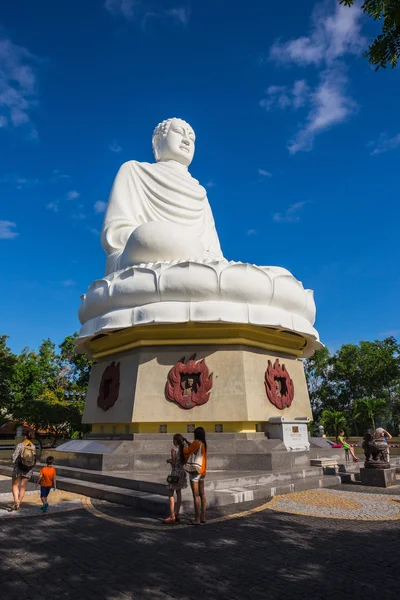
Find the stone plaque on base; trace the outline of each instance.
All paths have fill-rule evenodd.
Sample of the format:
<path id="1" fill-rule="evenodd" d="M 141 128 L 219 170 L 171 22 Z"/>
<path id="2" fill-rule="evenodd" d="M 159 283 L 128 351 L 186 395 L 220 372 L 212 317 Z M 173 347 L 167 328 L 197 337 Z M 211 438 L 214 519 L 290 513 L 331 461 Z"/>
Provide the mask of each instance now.
<path id="1" fill-rule="evenodd" d="M 291 419 L 283 417 L 270 417 L 266 426 L 266 430 L 270 439 L 282 439 L 287 450 L 292 451 L 300 451 L 309 450 L 310 446 L 307 425 L 310 421 L 309 417 Z"/>
<path id="2" fill-rule="evenodd" d="M 360 471 L 361 484 L 376 487 L 388 487 L 396 485 L 396 468 L 394 467 L 387 469 L 373 469 L 362 467 L 361 466 Z"/>

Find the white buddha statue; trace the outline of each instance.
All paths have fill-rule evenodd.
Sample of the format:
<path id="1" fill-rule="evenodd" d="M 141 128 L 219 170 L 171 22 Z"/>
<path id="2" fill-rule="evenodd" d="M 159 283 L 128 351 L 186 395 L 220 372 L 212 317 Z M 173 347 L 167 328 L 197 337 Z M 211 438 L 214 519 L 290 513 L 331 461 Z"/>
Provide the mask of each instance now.
<path id="1" fill-rule="evenodd" d="M 104 221 L 101 238 L 103 247 L 107 254 L 107 273 L 143 263 L 182 260 L 222 260 L 223 256 L 205 188 L 187 172 L 192 161 L 195 149 L 195 133 L 189 124 L 177 117 L 161 122 L 153 132 L 152 145 L 156 163 L 129 161 L 122 165 L 116 177 L 112 188 Z"/>
<path id="2" fill-rule="evenodd" d="M 315 318 L 315 305 L 312 291 L 307 289 L 286 269 L 273 266 L 260 266 L 227 260 L 223 257 L 206 191 L 187 171 L 194 155 L 195 137 L 193 129 L 183 120 L 175 118 L 163 121 L 154 130 L 152 142 L 156 163 L 129 161 L 122 165 L 113 184 L 104 220 L 101 241 L 107 256 L 106 276 L 95 280 L 83 296 L 79 314 L 82 326 L 78 347 L 94 336 L 140 325 L 184 323 L 231 323 L 273 328 L 300 334 L 307 342 L 303 355 L 320 346 L 317 333 L 313 326 Z"/>

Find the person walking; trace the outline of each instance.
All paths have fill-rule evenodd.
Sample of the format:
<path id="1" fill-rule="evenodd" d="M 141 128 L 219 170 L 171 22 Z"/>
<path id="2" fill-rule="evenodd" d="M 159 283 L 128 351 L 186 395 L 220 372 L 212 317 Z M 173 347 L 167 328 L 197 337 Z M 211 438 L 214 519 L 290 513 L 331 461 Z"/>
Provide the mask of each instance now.
<path id="1" fill-rule="evenodd" d="M 185 444 L 189 444 L 185 438 L 180 434 L 175 434 L 173 437 L 173 447 L 171 450 L 171 458 L 167 460 L 167 463 L 171 464 L 171 474 L 167 477 L 169 497 L 170 516 L 164 519 L 162 523 L 169 524 L 180 521 L 180 512 L 182 500 L 182 489 L 187 488 L 187 477 L 185 469 L 185 461 L 184 450 Z M 176 493 L 176 505 L 174 494 Z"/>
<path id="2" fill-rule="evenodd" d="M 14 502 L 8 509 L 10 511 L 15 511 L 19 509 L 25 494 L 28 482 L 33 477 L 33 468 L 36 463 L 36 448 L 32 441 L 34 436 L 31 431 L 27 431 L 23 442 L 19 443 L 16 447 L 12 457 L 14 465 L 12 476 L 12 490 Z"/>
<path id="3" fill-rule="evenodd" d="M 56 470 L 53 466 L 54 460 L 54 456 L 48 456 L 46 460 L 46 466 L 41 469 L 37 483 L 37 487 L 41 486 L 40 487 L 40 494 L 42 505 L 40 509 L 43 513 L 47 512 L 48 506 L 48 497 L 50 492 L 52 488 L 56 491 Z"/>
<path id="4" fill-rule="evenodd" d="M 195 517 L 191 524 L 198 526 L 206 523 L 206 505 L 205 482 L 207 463 L 207 445 L 205 431 L 203 427 L 197 427 L 194 432 L 194 440 L 187 448 L 183 448 L 186 461 L 186 469 L 189 473 L 194 505 Z"/>

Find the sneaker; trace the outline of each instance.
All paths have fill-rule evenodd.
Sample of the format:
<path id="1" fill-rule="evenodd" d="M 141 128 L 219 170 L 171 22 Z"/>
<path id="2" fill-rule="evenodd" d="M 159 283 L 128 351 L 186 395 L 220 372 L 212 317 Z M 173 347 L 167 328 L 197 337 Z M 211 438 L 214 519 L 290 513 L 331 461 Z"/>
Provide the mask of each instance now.
<path id="1" fill-rule="evenodd" d="M 47 502 L 46 502 L 43 507 L 43 511 L 44 513 L 47 512 L 48 506 L 49 506 Z"/>

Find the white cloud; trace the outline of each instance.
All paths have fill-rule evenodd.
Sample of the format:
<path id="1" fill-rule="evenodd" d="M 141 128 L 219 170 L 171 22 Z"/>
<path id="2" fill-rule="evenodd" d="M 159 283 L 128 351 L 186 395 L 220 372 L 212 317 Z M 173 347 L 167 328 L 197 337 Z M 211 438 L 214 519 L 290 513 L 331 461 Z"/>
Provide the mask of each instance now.
<path id="1" fill-rule="evenodd" d="M 280 86 L 272 85 L 268 87 L 265 93 L 266 97 L 260 101 L 260 106 L 268 111 L 276 108 L 285 109 L 291 107 L 296 109 L 306 104 L 307 98 L 309 94 L 309 88 L 307 82 L 304 80 L 296 80 L 292 87 L 284 86 Z"/>
<path id="2" fill-rule="evenodd" d="M 49 210 L 50 210 L 56 213 L 59 211 L 59 201 L 53 201 L 55 202 L 50 202 L 46 204 L 46 209 Z"/>
<path id="3" fill-rule="evenodd" d="M 39 179 L 17 177 L 15 178 L 16 188 L 20 190 L 30 188 L 38 184 L 39 183 Z"/>
<path id="4" fill-rule="evenodd" d="M 108 12 L 114 15 L 118 15 L 123 17 L 127 19 L 133 19 L 136 15 L 136 10 L 139 4 L 136 0 L 106 0 L 104 6 Z"/>
<path id="5" fill-rule="evenodd" d="M 270 58 L 279 63 L 294 63 L 301 66 L 330 64 L 346 54 L 360 54 L 366 45 L 366 39 L 360 35 L 361 29 L 360 20 L 362 15 L 359 6 L 346 7 L 336 2 L 323 2 L 316 5 L 311 16 L 312 24 L 310 34 L 284 43 L 279 40 L 274 43 L 270 51 Z M 330 11 L 334 6 L 334 12 Z"/>
<path id="6" fill-rule="evenodd" d="M 50 180 L 53 183 L 55 183 L 61 180 L 69 179 L 72 178 L 68 175 L 63 173 L 60 170 L 56 169 L 57 170 L 53 170 L 53 174 Z"/>
<path id="7" fill-rule="evenodd" d="M 76 199 L 80 197 L 80 193 L 75 190 L 70 190 L 66 195 L 67 200 L 72 200 Z"/>
<path id="8" fill-rule="evenodd" d="M 107 205 L 107 203 L 102 201 L 97 201 L 94 205 L 94 211 L 96 214 L 103 213 L 105 212 Z"/>
<path id="9" fill-rule="evenodd" d="M 121 17 L 128 21 L 140 20 L 143 26 L 151 19 L 169 19 L 178 24 L 185 26 L 189 22 L 190 16 L 190 12 L 189 7 L 179 6 L 168 9 L 163 9 L 153 8 L 151 4 L 146 3 L 141 0 L 106 0 L 104 6 L 107 11 L 113 15 Z"/>
<path id="10" fill-rule="evenodd" d="M 257 235 L 257 231 L 254 229 L 249 229 L 248 231 L 247 229 L 246 235 L 249 236 L 253 236 Z"/>
<path id="11" fill-rule="evenodd" d="M 115 140 L 110 144 L 109 145 L 109 150 L 115 153 L 118 153 L 122 151 L 122 147 L 120 146 L 116 140 Z"/>
<path id="12" fill-rule="evenodd" d="M 19 234 L 16 232 L 11 230 L 16 227 L 16 223 L 9 221 L 4 220 L 0 220 L 0 239 L 12 239 L 16 238 Z"/>
<path id="13" fill-rule="evenodd" d="M 209 180 L 205 185 L 206 188 L 211 188 L 215 187 L 216 184 L 215 183 L 213 180 Z"/>
<path id="14" fill-rule="evenodd" d="M 292 86 L 270 86 L 266 92 L 266 97 L 261 100 L 260 105 L 267 110 L 277 107 L 283 109 L 287 108 L 298 109 L 306 106 L 308 111 L 304 121 L 299 124 L 298 132 L 288 144 L 289 151 L 293 154 L 299 151 L 311 151 L 316 136 L 334 125 L 345 122 L 358 108 L 348 91 L 348 79 L 345 73 L 344 57 L 349 54 L 358 55 L 366 46 L 366 39 L 361 36 L 361 24 L 362 12 L 358 5 L 347 7 L 332 1 L 317 4 L 311 16 L 312 25 L 308 35 L 284 42 L 277 40 L 270 49 L 269 58 L 278 64 L 294 65 L 298 67 L 313 66 L 318 68 L 319 83 L 311 90 L 305 80 L 296 80 Z"/>
<path id="15" fill-rule="evenodd" d="M 76 283 L 75 281 L 71 279 L 67 279 L 62 282 L 62 285 L 65 287 L 72 287 L 76 285 Z"/>
<path id="16" fill-rule="evenodd" d="M 91 228 L 90 231 L 93 235 L 98 236 L 100 235 L 100 231 L 99 230 L 95 228 Z"/>
<path id="17" fill-rule="evenodd" d="M 382 133 L 379 138 L 376 142 L 369 142 L 368 147 L 372 148 L 370 154 L 373 155 L 380 154 L 388 151 L 393 150 L 400 146 L 400 133 L 390 138 L 388 137 L 386 133 Z"/>
<path id="18" fill-rule="evenodd" d="M 280 86 L 272 85 L 267 88 L 265 93 L 267 98 L 263 98 L 260 102 L 260 106 L 269 111 L 275 106 L 283 109 L 291 105 L 291 99 L 287 91 L 287 86 Z"/>
<path id="19" fill-rule="evenodd" d="M 272 174 L 264 169 L 258 169 L 258 174 L 263 177 L 268 177 L 268 178 L 272 177 Z"/>
<path id="20" fill-rule="evenodd" d="M 164 11 L 166 17 L 169 17 L 173 19 L 179 23 L 186 26 L 189 21 L 190 17 L 190 11 L 188 8 L 184 7 L 177 7 L 179 8 L 174 8 L 167 10 Z"/>
<path id="21" fill-rule="evenodd" d="M 295 154 L 299 151 L 309 151 L 312 149 L 315 136 L 337 124 L 345 122 L 349 117 L 357 111 L 357 105 L 355 101 L 346 94 L 347 77 L 338 70 L 331 70 L 327 69 L 321 76 L 320 83 L 310 96 L 309 112 L 304 123 L 299 126 L 299 131 L 288 144 L 288 148 L 291 154 Z"/>
<path id="22" fill-rule="evenodd" d="M 37 105 L 36 77 L 33 69 L 31 63 L 37 60 L 28 50 L 20 46 L 13 44 L 11 40 L 4 37 L 0 37 L 0 128 L 9 126 L 17 128 L 24 125 L 30 127 L 30 133 L 29 138 L 34 139 L 38 134 L 32 125 L 29 114 L 31 109 Z"/>
<path id="23" fill-rule="evenodd" d="M 289 206 L 283 214 L 278 212 L 274 213 L 272 219 L 276 222 L 281 222 L 290 223 L 299 221 L 300 217 L 298 213 L 305 205 L 309 203 L 309 201 L 300 201 Z"/>
<path id="24" fill-rule="evenodd" d="M 85 214 L 81 212 L 78 212 L 71 215 L 73 219 L 78 220 L 83 220 L 87 217 L 86 216 Z"/>

